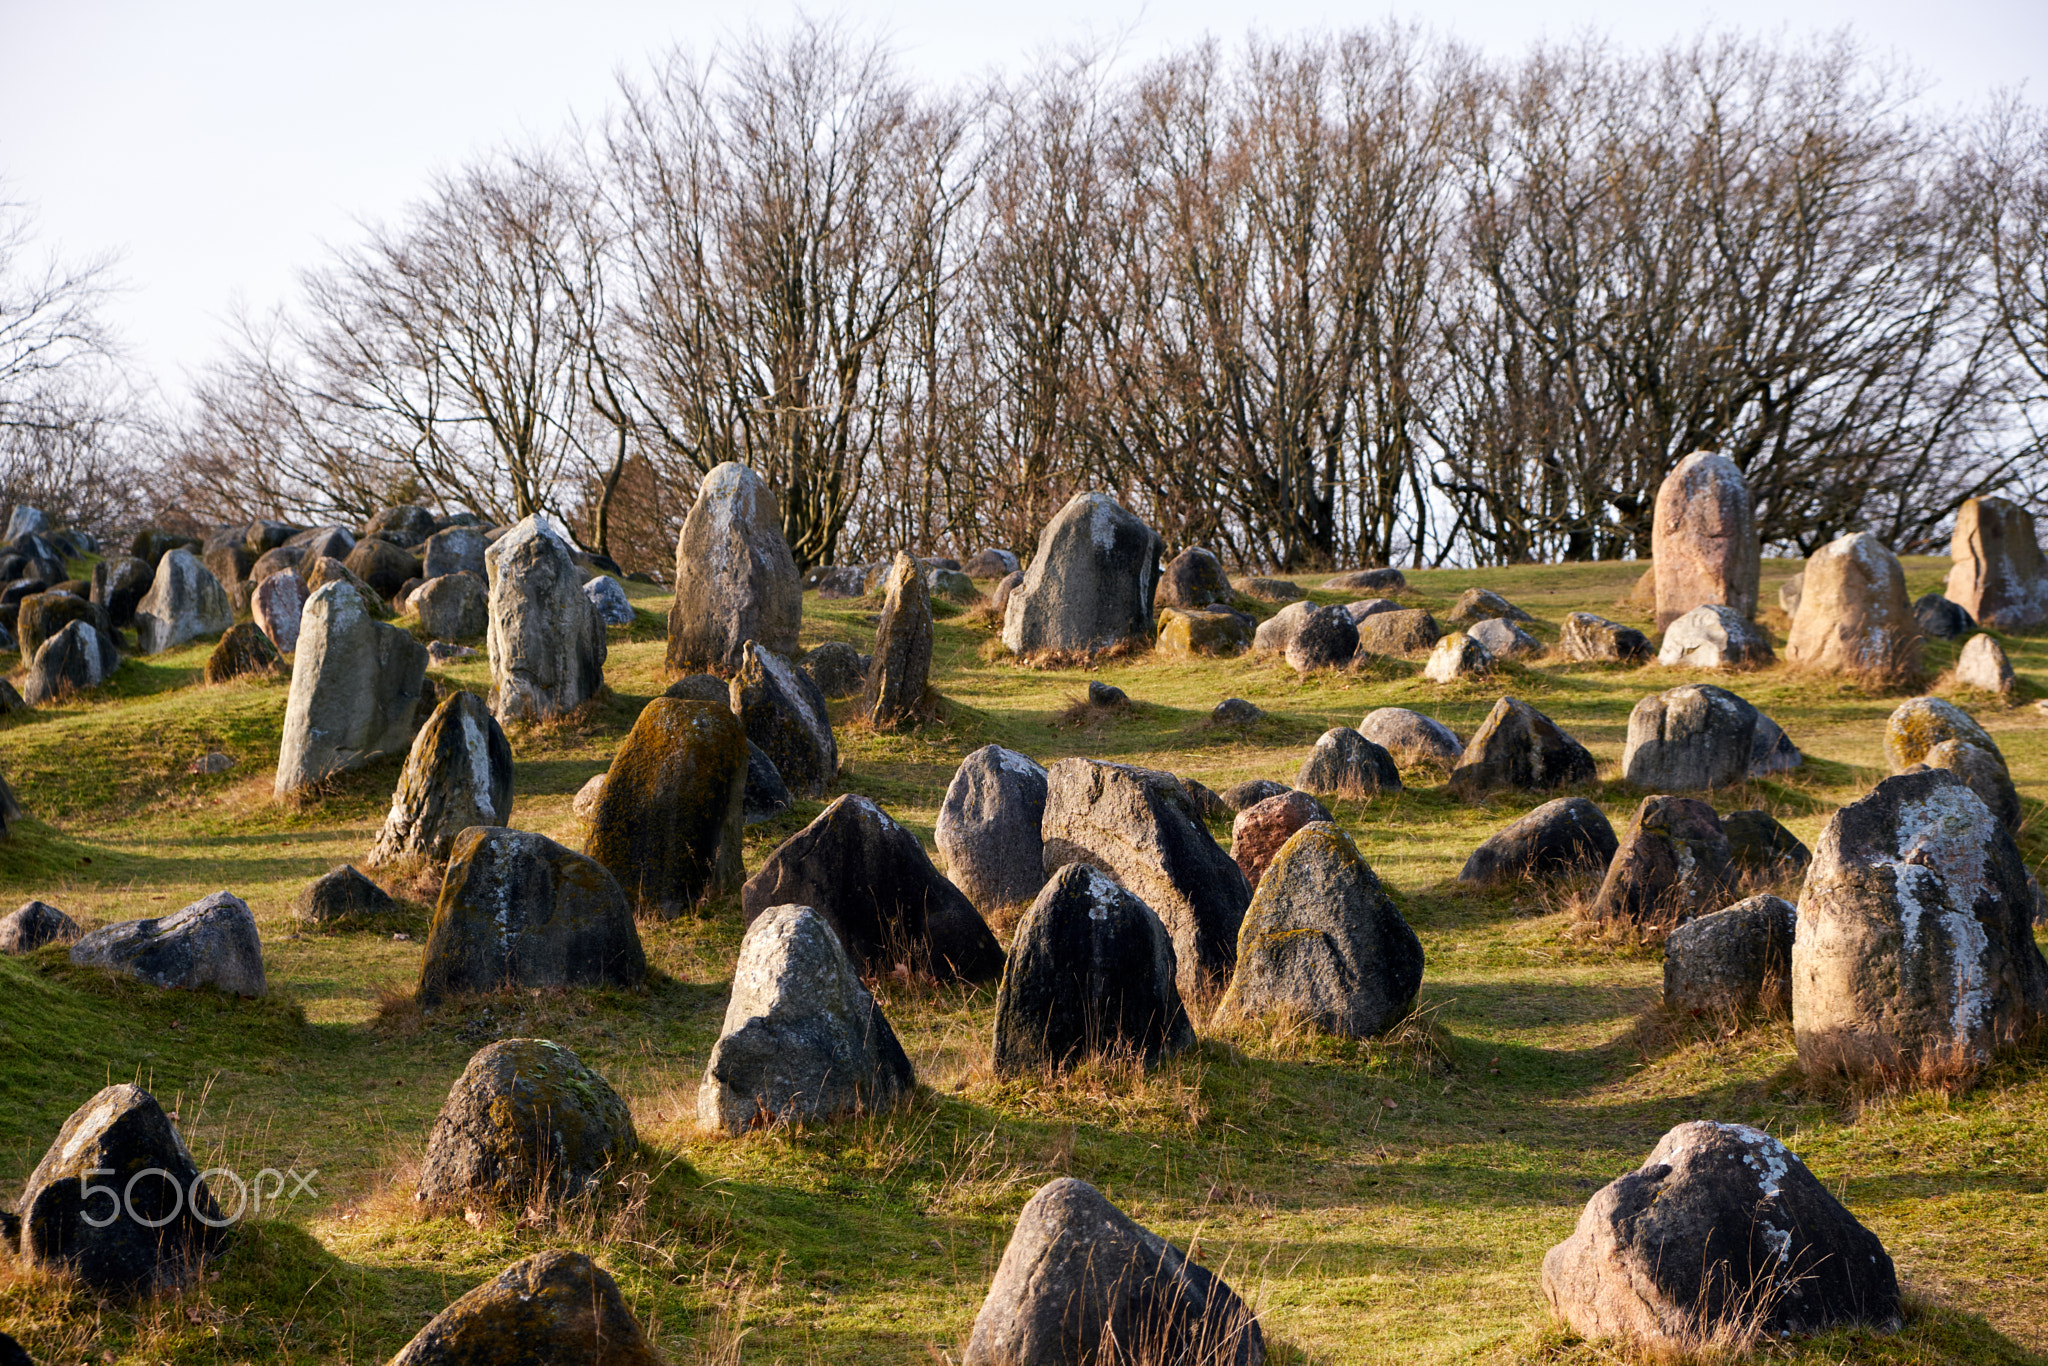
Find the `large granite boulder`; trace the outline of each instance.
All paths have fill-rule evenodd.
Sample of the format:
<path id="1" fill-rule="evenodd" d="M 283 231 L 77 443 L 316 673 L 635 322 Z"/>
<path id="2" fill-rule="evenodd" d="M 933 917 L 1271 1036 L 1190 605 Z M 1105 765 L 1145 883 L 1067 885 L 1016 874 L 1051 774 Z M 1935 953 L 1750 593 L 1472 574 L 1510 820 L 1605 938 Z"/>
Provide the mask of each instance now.
<path id="1" fill-rule="evenodd" d="M 592 815 L 586 853 L 610 870 L 638 912 L 670 920 L 708 896 L 735 890 L 744 880 L 744 810 L 750 751 L 740 721 L 722 704 L 662 697 L 648 702 L 612 761 Z"/>
<path id="2" fill-rule="evenodd" d="M 1725 605 L 1747 620 L 1757 613 L 1761 548 L 1752 496 L 1740 469 L 1726 455 L 1700 450 L 1681 459 L 1660 484 L 1653 514 L 1652 551 L 1656 588 L 1656 626 L 1661 630 L 1701 605 Z"/>
<path id="3" fill-rule="evenodd" d="M 916 1088 L 913 1069 L 885 1015 L 861 982 L 855 966 L 827 919 L 808 906 L 782 904 L 764 908 L 751 919 L 740 949 L 720 1036 L 712 1050 L 698 1094 L 698 1121 L 708 1128 L 736 1134 L 754 1128 L 822 1119 L 843 1113 L 885 1111 Z"/>
<path id="4" fill-rule="evenodd" d="M 1424 971 L 1423 949 L 1350 836 L 1330 822 L 1314 822 L 1292 834 L 1266 870 L 1242 922 L 1235 973 L 1218 1009 L 1219 1020 L 1245 1020 L 1273 1016 L 1310 1023 L 1327 1032 L 1358 1038 L 1377 1036 L 1396 1026 L 1411 1011 Z"/>
<path id="5" fill-rule="evenodd" d="M 1463 755 L 1451 772 L 1448 784 L 1453 793 L 1470 797 L 1502 789 L 1538 791 L 1594 780 L 1597 767 L 1588 751 L 1541 712 L 1513 697 L 1501 697 L 1467 745 Z"/>
<path id="6" fill-rule="evenodd" d="M 80 927 L 60 909 L 39 900 L 29 900 L 12 912 L 0 917 L 0 954 L 17 954 L 29 952 L 48 943 L 74 941 L 80 933 Z"/>
<path id="7" fill-rule="evenodd" d="M 458 641 L 487 635 L 491 621 L 489 588 L 483 576 L 462 571 L 426 580 L 415 589 L 408 600 L 409 609 L 416 614 L 422 630 L 437 640 Z"/>
<path id="8" fill-rule="evenodd" d="M 523 1209 L 532 1204 L 554 1204 L 596 1192 L 606 1172 L 634 1155 L 638 1141 L 629 1107 L 608 1082 L 566 1047 L 546 1039 L 514 1038 L 494 1042 L 475 1053 L 450 1089 L 429 1134 L 416 1189 L 416 1200 L 436 1204 L 474 1201 Z"/>
<path id="9" fill-rule="evenodd" d="M 435 533 L 426 540 L 422 548 L 420 577 L 427 581 L 457 573 L 469 573 L 481 581 L 487 575 L 485 555 L 489 540 L 482 529 L 470 526 L 454 526 Z"/>
<path id="10" fill-rule="evenodd" d="M 1205 548 L 1187 548 L 1166 563 L 1158 585 L 1156 601 L 1159 606 L 1195 610 L 1230 602 L 1234 595 L 1231 582 L 1217 557 Z"/>
<path id="11" fill-rule="evenodd" d="M 1987 634 L 1978 634 L 1968 640 L 1958 654 L 1954 675 L 1955 683 L 1999 696 L 2010 696 L 2018 689 L 2016 676 L 2005 651 L 1997 639 Z"/>
<path id="12" fill-rule="evenodd" d="M 489 576 L 488 648 L 493 684 L 493 712 L 502 720 L 540 720 L 568 712 L 598 693 L 608 650 L 605 627 L 582 592 L 582 579 L 571 543 L 543 514 L 533 514 L 491 544 L 485 554 Z"/>
<path id="13" fill-rule="evenodd" d="M 462 1296 L 433 1318 L 392 1360 L 388 1366 L 481 1366 L 485 1363 L 527 1366 L 660 1366 L 661 1358 L 647 1342 L 613 1278 L 582 1253 L 550 1250 L 526 1258 Z"/>
<path id="14" fill-rule="evenodd" d="M 288 569 L 267 577 L 256 584 L 251 597 L 252 619 L 283 655 L 296 652 L 308 591 L 305 581 L 295 570 Z"/>
<path id="15" fill-rule="evenodd" d="M 1444 684 L 1486 677 L 1494 671 L 1495 655 L 1478 639 L 1465 631 L 1454 631 L 1436 641 L 1424 666 L 1423 676 L 1427 681 Z"/>
<path id="16" fill-rule="evenodd" d="M 934 831 L 935 845 L 947 863 L 947 876 L 982 914 L 1034 899 L 1045 882 L 1042 833 L 1048 778 L 1046 770 L 1025 756 L 991 743 L 969 754 L 955 772 L 944 797 Z"/>
<path id="17" fill-rule="evenodd" d="M 408 580 L 420 579 L 422 567 L 419 557 L 380 536 L 368 536 L 358 542 L 344 559 L 345 566 L 364 581 L 381 597 L 388 601 L 395 596 Z"/>
<path id="18" fill-rule="evenodd" d="M 740 719 L 748 739 L 769 757 L 793 795 L 805 798 L 821 797 L 838 774 L 839 758 L 825 698 L 808 676 L 781 656 L 749 640 L 742 647 L 739 667 L 729 686 L 729 707 Z"/>
<path id="19" fill-rule="evenodd" d="M 230 1223 L 169 1116 L 149 1092 L 129 1083 L 106 1086 L 71 1114 L 30 1176 L 18 1203 L 20 1261 L 27 1266 L 70 1274 L 85 1288 L 98 1293 L 143 1293 L 190 1284 L 205 1259 L 226 1245 Z"/>
<path id="20" fill-rule="evenodd" d="M 751 642 L 784 658 L 796 655 L 802 614 L 802 585 L 784 532 L 778 499 L 758 474 L 742 464 L 727 461 L 706 475 L 677 540 L 674 598 L 670 613 L 666 665 L 671 672 L 709 670 L 727 676 L 741 668 L 744 648 Z"/>
<path id="21" fill-rule="evenodd" d="M 1023 581 L 1008 596 L 1002 632 L 1002 643 L 1017 656 L 1029 656 L 1043 651 L 1093 652 L 1152 640 L 1154 605 L 1162 543 L 1157 533 L 1102 492 L 1078 494 L 1046 525 Z"/>
<path id="22" fill-rule="evenodd" d="M 1997 752 L 1963 740 L 1946 740 L 1929 749 L 1921 762 L 1925 767 L 1953 772 L 1976 794 L 2007 829 L 2018 835 L 2022 827 L 2023 810 L 2015 786 L 2002 758 Z"/>
<path id="23" fill-rule="evenodd" d="M 1465 633 L 1496 659 L 1532 657 L 1543 653 L 1543 645 L 1514 622 L 1505 618 L 1488 618 L 1470 626 Z"/>
<path id="24" fill-rule="evenodd" d="M 382 756 L 407 752 L 411 744 L 416 710 L 424 688 L 427 652 L 410 634 L 372 618 L 361 595 L 349 585 L 337 583 L 318 588 L 305 606 L 286 708 L 274 792 L 282 799 L 335 773 L 358 767 Z"/>
<path id="25" fill-rule="evenodd" d="M 1443 634 L 1433 615 L 1425 610 L 1408 609 L 1375 613 L 1357 621 L 1360 653 L 1381 656 L 1406 656 L 1432 647 Z"/>
<path id="26" fill-rule="evenodd" d="M 1447 769 L 1456 764 L 1464 752 L 1464 744 L 1448 726 L 1419 712 L 1397 707 L 1381 707 L 1365 715 L 1357 728 L 1362 737 L 1382 746 L 1401 768 L 1435 766 Z"/>
<path id="27" fill-rule="evenodd" d="M 1646 663 L 1654 652 L 1642 632 L 1591 613 L 1573 612 L 1565 616 L 1560 637 L 1560 648 L 1566 656 L 1576 661 L 1631 664 Z"/>
<path id="28" fill-rule="evenodd" d="M 132 556 L 113 556 L 94 565 L 89 592 L 90 600 L 104 608 L 113 627 L 124 630 L 133 627 L 137 608 L 154 583 L 155 567 L 148 562 Z"/>
<path id="29" fill-rule="evenodd" d="M 1750 775 L 1760 714 L 1749 702 L 1730 692 L 1710 685 L 1690 684 L 1639 700 L 1630 715 L 1622 765 L 1625 781 L 1640 790 L 1679 792 L 1711 790 L 1743 781 Z"/>
<path id="30" fill-rule="evenodd" d="M 1076 757 L 1062 760 L 1050 769 L 1044 821 L 1044 865 L 1048 875 L 1075 861 L 1103 870 L 1155 911 L 1171 932 L 1177 963 L 1177 984 L 1184 998 L 1205 996 L 1228 977 L 1235 960 L 1236 942 L 1251 890 L 1242 872 L 1212 837 L 1186 789 L 1172 774 Z"/>
<path id="31" fill-rule="evenodd" d="M 1749 1126 L 1692 1120 L 1667 1132 L 1638 1169 L 1612 1182 L 1589 1200 L 1571 1237 L 1548 1251 L 1542 1265 L 1542 1285 L 1553 1313 L 1586 1338 L 1618 1337 L 1657 1349 L 1691 1351 L 1701 1342 L 1745 1341 L 1752 1333 L 1771 1341 L 1855 1323 L 1889 1331 L 1901 1326 L 1900 1296 L 1893 1264 L 1882 1245 L 1779 1140 Z"/>
<path id="32" fill-rule="evenodd" d="M 509 741 L 484 702 L 472 692 L 457 690 L 440 703 L 414 739 L 384 823 L 367 857 L 372 866 L 410 859 L 445 862 L 458 834 L 472 826 L 503 826 L 509 822 L 513 800 L 513 760 Z"/>
<path id="33" fill-rule="evenodd" d="M 283 660 L 278 648 L 254 621 L 239 623 L 225 632 L 205 663 L 202 675 L 208 684 L 219 685 L 241 677 L 273 677 L 283 672 Z"/>
<path id="34" fill-rule="evenodd" d="M 75 965 L 108 969 L 163 989 L 196 989 L 210 986 L 224 993 L 248 997 L 262 996 L 266 989 L 261 943 L 254 916 L 247 904 L 234 894 L 221 890 L 164 917 L 106 924 L 75 941 L 68 956 Z"/>
<path id="35" fill-rule="evenodd" d="M 105 684 L 122 661 L 110 640 L 84 620 L 68 623 L 36 651 L 30 663 L 22 690 L 24 699 L 30 706 L 43 706 Z"/>
<path id="36" fill-rule="evenodd" d="M 972 903 L 934 867 L 915 836 L 863 795 L 847 794 L 834 801 L 812 822 L 780 845 L 742 889 L 742 906 L 749 923 L 773 906 L 806 905 L 824 917 L 862 975 L 885 974 L 899 965 L 946 980 L 986 981 L 1002 971 L 1003 951 Z"/>
<path id="37" fill-rule="evenodd" d="M 875 636 L 872 662 L 865 673 L 860 712 L 877 729 L 892 729 L 916 722 L 924 716 L 932 658 L 934 625 L 930 592 L 920 565 L 910 555 L 898 551 L 883 584 L 884 601 Z"/>
<path id="38" fill-rule="evenodd" d="M 234 612 L 222 583 L 187 549 L 169 550 L 158 564 L 151 588 L 137 605 L 135 621 L 141 653 L 157 654 L 194 639 L 227 630 L 234 622 Z"/>
<path id="39" fill-rule="evenodd" d="M 1332 822 L 1333 818 L 1325 806 L 1309 793 L 1293 789 L 1287 789 L 1236 811 L 1233 816 L 1230 854 L 1255 892 L 1263 875 L 1273 859 L 1297 830 L 1313 822 Z"/>
<path id="40" fill-rule="evenodd" d="M 1665 1005 L 1675 1010 L 1702 1016 L 1736 1016 L 1759 1010 L 1784 1016 L 1791 1011 L 1791 956 L 1797 917 L 1794 905 L 1774 895 L 1759 894 L 1677 926 L 1666 939 L 1663 977 Z"/>
<path id="41" fill-rule="evenodd" d="M 1886 756 L 1892 773 L 1896 774 L 1924 761 L 1931 750 L 1945 741 L 1958 740 L 1974 745 L 2003 759 L 2002 752 L 1988 732 L 1964 711 L 1946 700 L 1932 697 L 1918 697 L 1900 704 L 1887 719 L 1884 739 Z"/>
<path id="42" fill-rule="evenodd" d="M 1097 869 L 1072 862 L 1053 875 L 1017 926 L 998 998 L 993 1054 L 995 1071 L 1006 1074 L 1065 1070 L 1090 1057 L 1134 1057 L 1147 1066 L 1194 1045 L 1195 1036 L 1176 986 L 1176 958 L 1168 930 L 1151 908 Z"/>
<path id="43" fill-rule="evenodd" d="M 1039 1366 L 1113 1359 L 1103 1343 L 1117 1344 L 1116 1360 L 1141 1350 L 1146 1361 L 1200 1363 L 1204 1366 L 1262 1366 L 1264 1340 L 1254 1312 L 1214 1274 L 1126 1216 L 1089 1183 L 1063 1176 L 1040 1188 L 1024 1206 L 973 1328 L 962 1366 Z"/>
<path id="44" fill-rule="evenodd" d="M 1738 882 L 1728 842 L 1712 806 L 1695 798 L 1659 795 L 1645 798 L 1630 821 L 1591 907 L 1596 918 L 1652 925 L 1671 926 L 1726 904 Z"/>
<path id="45" fill-rule="evenodd" d="M 1159 613 L 1156 647 L 1160 655 L 1173 658 L 1228 657 L 1242 653 L 1254 645 L 1256 629 L 1250 619 L 1231 609 L 1221 606 L 1198 609 L 1163 608 Z"/>
<path id="46" fill-rule="evenodd" d="M 1321 796 L 1339 796 L 1363 799 L 1403 790 L 1398 768 L 1388 751 L 1349 727 L 1332 727 L 1319 738 L 1298 771 L 1293 786 L 1300 791 Z"/>
<path id="47" fill-rule="evenodd" d="M 1957 512 L 1951 545 L 1953 561 L 1944 594 L 1985 627 L 2000 630 L 2021 630 L 2048 622 L 2048 564 L 2044 564 L 2032 513 L 2002 497 L 1969 498 Z"/>
<path id="48" fill-rule="evenodd" d="M 1688 667 L 1708 669 L 1737 669 L 1760 668 L 1775 662 L 1775 654 L 1768 639 L 1753 623 L 1725 605 L 1707 604 L 1693 609 L 1667 626 L 1658 654 L 1658 664 L 1668 667 Z"/>
<path id="49" fill-rule="evenodd" d="M 1785 654 L 1789 664 L 1831 672 L 1868 673 L 1889 676 L 1916 673 L 1921 657 L 1921 632 L 1907 596 L 1902 566 L 1888 547 L 1865 531 L 1835 539 L 1815 552 L 1807 561 L 1800 609 L 1787 638 Z"/>
<path id="50" fill-rule="evenodd" d="M 1471 884 L 1486 884 L 1605 870 L 1619 845 L 1607 816 L 1591 801 L 1583 797 L 1555 798 L 1509 824 L 1478 846 L 1463 866 L 1458 881 Z"/>
<path id="51" fill-rule="evenodd" d="M 450 861 L 429 929 L 416 999 L 429 1009 L 456 993 L 485 993 L 508 988 L 600 986 L 638 987 L 646 976 L 645 956 L 627 899 L 611 873 L 597 862 L 535 833 L 479 825 L 460 832 L 450 850 Z"/>

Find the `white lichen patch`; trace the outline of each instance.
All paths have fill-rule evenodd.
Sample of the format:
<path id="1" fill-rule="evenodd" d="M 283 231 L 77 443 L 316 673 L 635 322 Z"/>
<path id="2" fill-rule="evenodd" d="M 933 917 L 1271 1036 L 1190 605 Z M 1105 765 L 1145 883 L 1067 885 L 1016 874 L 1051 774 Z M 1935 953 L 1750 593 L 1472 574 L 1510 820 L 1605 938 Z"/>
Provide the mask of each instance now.
<path id="1" fill-rule="evenodd" d="M 995 758 L 999 767 L 1016 774 L 1028 777 L 1035 776 L 1042 779 L 1047 776 L 1045 769 L 1029 758 L 1017 752 L 998 746 L 996 750 Z"/>

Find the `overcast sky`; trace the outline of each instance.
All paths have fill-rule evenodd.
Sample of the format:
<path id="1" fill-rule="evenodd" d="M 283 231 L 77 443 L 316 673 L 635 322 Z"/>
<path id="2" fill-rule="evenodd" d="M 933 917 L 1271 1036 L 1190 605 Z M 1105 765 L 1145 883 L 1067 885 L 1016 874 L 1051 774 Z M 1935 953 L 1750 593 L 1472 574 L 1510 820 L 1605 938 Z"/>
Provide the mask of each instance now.
<path id="1" fill-rule="evenodd" d="M 323 244 L 353 241 L 356 220 L 394 217 L 434 173 L 483 148 L 557 131 L 572 114 L 595 116 L 607 104 L 618 72 L 679 41 L 703 48 L 752 21 L 774 30 L 796 11 L 784 4 L 746 7 L 695 0 L 361 0 L 329 5 L 260 0 L 0 0 L 0 198 L 34 206 L 45 242 L 73 256 L 119 251 L 125 291 L 106 311 L 127 342 L 135 368 L 177 394 L 186 375 L 215 355 L 234 299 L 261 310 L 290 296 L 297 271 L 322 259 Z M 1018 64 L 1045 46 L 1117 37 L 1132 61 L 1210 33 L 1234 41 L 1255 24 L 1268 35 L 1410 18 L 1501 53 L 1594 27 L 1629 45 L 1653 45 L 1709 22 L 1754 33 L 1797 36 L 1849 25 L 1872 49 L 1907 57 L 1935 83 L 1930 98 L 1946 106 L 1974 102 L 1995 88 L 2024 84 L 2035 99 L 2048 98 L 2048 0 L 1723 0 L 1708 7 L 1647 5 L 1633 0 L 1445 0 L 1429 7 L 1252 0 L 1058 0 L 989 4 L 865 0 L 811 9 L 885 30 L 914 72 L 942 84 Z"/>

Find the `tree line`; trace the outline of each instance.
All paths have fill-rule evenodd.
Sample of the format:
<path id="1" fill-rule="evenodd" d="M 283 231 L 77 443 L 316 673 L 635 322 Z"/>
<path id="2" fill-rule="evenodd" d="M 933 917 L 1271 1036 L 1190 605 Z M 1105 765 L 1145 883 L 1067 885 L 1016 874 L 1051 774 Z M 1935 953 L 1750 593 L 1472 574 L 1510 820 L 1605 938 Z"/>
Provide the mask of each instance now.
<path id="1" fill-rule="evenodd" d="M 398 500 L 469 508 L 497 521 L 551 508 L 596 550 L 659 567 L 702 474 L 728 458 L 750 464 L 775 486 L 800 564 L 867 561 L 892 549 L 1025 548 L 1074 491 L 1108 489 L 1177 545 L 1204 544 L 1251 568 L 1646 557 L 1657 483 L 1690 450 L 1724 450 L 1748 475 L 1767 545 L 1795 554 L 1863 528 L 1904 552 L 1939 546 L 1961 501 L 1992 490 L 2038 504 L 2048 481 L 2048 118 L 2016 97 L 1955 113 L 1929 109 L 1906 74 L 1840 38 L 1786 45 L 1719 33 L 1637 54 L 1589 38 L 1502 61 L 1404 27 L 1192 47 L 1129 70 L 1094 53 L 1056 55 L 982 88 L 943 91 L 910 79 L 883 45 L 827 21 L 694 54 L 679 49 L 627 79 L 604 117 L 548 143 L 491 153 L 436 181 L 409 212 L 309 271 L 296 301 L 252 319 L 147 445 L 159 499 L 197 520 L 357 518 Z"/>

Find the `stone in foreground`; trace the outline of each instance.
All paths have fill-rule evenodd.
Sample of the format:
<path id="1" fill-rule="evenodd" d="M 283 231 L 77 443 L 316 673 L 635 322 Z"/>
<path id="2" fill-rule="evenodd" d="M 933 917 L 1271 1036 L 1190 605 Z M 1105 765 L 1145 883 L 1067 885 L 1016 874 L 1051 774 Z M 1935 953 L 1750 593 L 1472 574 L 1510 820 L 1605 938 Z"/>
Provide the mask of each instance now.
<path id="1" fill-rule="evenodd" d="M 585 851 L 612 873 L 636 911 L 670 920 L 709 896 L 737 889 L 744 880 L 744 802 L 750 753 L 741 724 L 728 708 L 714 703 L 660 697 L 648 702 L 614 757 L 596 801 Z"/>
<path id="2" fill-rule="evenodd" d="M 1583 871 L 1604 871 L 1619 845 L 1607 816 L 1588 798 L 1572 797 L 1549 800 L 1488 838 L 1468 858 L 1459 876 L 1459 882 L 1482 885 L 1522 879 L 1558 876 Z"/>
<path id="3" fill-rule="evenodd" d="M 660 1366 L 660 1358 L 649 1345 L 611 1276 L 582 1253 L 548 1250 L 519 1261 L 493 1279 L 463 1295 L 434 1318 L 392 1359 L 390 1366 L 600 1366 Z"/>
<path id="4" fill-rule="evenodd" d="M 1621 839 L 1592 907 L 1596 918 L 1668 925 L 1679 923 L 1725 904 L 1736 882 L 1729 846 L 1713 808 L 1699 799 L 1661 795 L 1644 798 Z"/>
<path id="5" fill-rule="evenodd" d="M 385 821 L 369 853 L 368 862 L 375 866 L 413 857 L 435 863 L 445 861 L 456 837 L 471 826 L 504 826 L 510 818 L 513 801 L 513 761 L 509 741 L 481 698 L 467 691 L 455 691 L 439 705 L 412 743 Z"/>
<path id="6" fill-rule="evenodd" d="M 266 987 L 260 939 L 253 914 L 247 904 L 229 892 L 221 890 L 164 917 L 108 924 L 81 937 L 70 950 L 71 961 L 81 966 L 99 967 L 131 976 L 158 988 L 195 989 L 211 986 L 227 994 L 251 997 L 264 995 Z"/>
<path id="7" fill-rule="evenodd" d="M 476 1052 L 451 1088 L 430 1132 L 414 1198 L 428 1204 L 475 1200 L 493 1205 L 555 1204 L 596 1192 L 606 1171 L 632 1157 L 638 1142 L 629 1107 L 608 1082 L 566 1047 L 545 1039 L 517 1038 L 497 1041 Z"/>
<path id="8" fill-rule="evenodd" d="M 1588 750 L 1541 712 L 1514 697 L 1501 697 L 1476 732 L 1449 777 L 1450 791 L 1462 796 L 1476 796 L 1502 789 L 1538 791 L 1594 780 L 1597 768 Z"/>
<path id="9" fill-rule="evenodd" d="M 1622 765 L 1624 779 L 1636 789 L 1669 792 L 1705 791 L 1742 782 L 1750 775 L 1760 714 L 1749 702 L 1730 692 L 1710 685 L 1690 684 L 1639 700 L 1630 714 Z"/>
<path id="10" fill-rule="evenodd" d="M 1256 631 L 1247 618 L 1225 607 L 1186 609 L 1167 607 L 1159 612 L 1156 648 L 1161 655 L 1172 658 L 1228 657 L 1240 654 L 1253 646 Z"/>
<path id="11" fill-rule="evenodd" d="M 1001 641 L 1014 654 L 1027 657 L 1041 651 L 1096 652 L 1134 642 L 1148 645 L 1152 639 L 1154 602 L 1162 543 L 1157 533 L 1103 492 L 1078 494 L 1046 525 L 1023 581 L 1008 594 Z"/>
<path id="12" fill-rule="evenodd" d="M 69 623 L 42 644 L 33 657 L 23 687 L 24 701 L 32 706 L 44 706 L 106 683 L 120 663 L 120 655 L 94 625 L 82 620 Z"/>
<path id="13" fill-rule="evenodd" d="M 1675 1010 L 1701 1016 L 1732 1016 L 1761 1011 L 1784 1017 L 1791 1011 L 1791 955 L 1797 916 L 1793 904 L 1770 894 L 1759 894 L 1677 926 L 1666 939 L 1663 977 L 1665 1005 Z"/>
<path id="14" fill-rule="evenodd" d="M 949 785 L 935 825 L 934 842 L 947 863 L 947 876 L 984 916 L 1000 907 L 1031 901 L 1046 881 L 1041 833 L 1047 792 L 1047 771 L 1023 755 L 990 743 L 963 759 Z"/>

